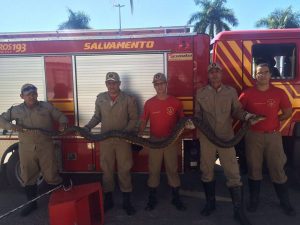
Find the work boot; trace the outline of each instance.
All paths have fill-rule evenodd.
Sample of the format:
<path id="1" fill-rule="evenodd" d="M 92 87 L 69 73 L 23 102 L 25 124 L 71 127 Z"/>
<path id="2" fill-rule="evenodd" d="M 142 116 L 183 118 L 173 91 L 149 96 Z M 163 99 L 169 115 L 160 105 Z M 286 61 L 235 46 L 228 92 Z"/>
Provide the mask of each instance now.
<path id="1" fill-rule="evenodd" d="M 206 216 L 208 216 L 216 209 L 215 204 L 216 206 L 215 193 L 215 181 L 210 181 L 212 182 L 201 182 L 203 183 L 206 199 L 206 203 L 204 207 L 201 211 L 201 215 Z"/>
<path id="2" fill-rule="evenodd" d="M 149 188 L 149 195 L 147 205 L 145 208 L 146 211 L 151 211 L 156 207 L 157 203 L 156 192 L 156 188 Z"/>
<path id="3" fill-rule="evenodd" d="M 113 208 L 114 206 L 113 198 L 112 193 L 113 192 L 106 192 L 104 195 L 104 210 L 105 212 Z"/>
<path id="4" fill-rule="evenodd" d="M 250 191 L 249 203 L 247 207 L 247 210 L 250 212 L 255 212 L 257 210 L 259 202 L 260 187 L 261 181 L 259 180 L 254 180 L 248 179 L 249 193 Z"/>
<path id="5" fill-rule="evenodd" d="M 275 188 L 276 193 L 280 201 L 280 205 L 283 210 L 284 210 L 285 214 L 289 215 L 290 216 L 295 216 L 296 214 L 295 210 L 294 209 L 291 205 L 289 199 L 289 197 L 287 185 L 286 183 L 281 184 L 273 183 L 273 184 Z"/>
<path id="6" fill-rule="evenodd" d="M 123 208 L 127 214 L 128 215 L 133 215 L 137 212 L 136 211 L 132 205 L 130 200 L 130 196 L 131 192 L 123 192 Z"/>
<path id="7" fill-rule="evenodd" d="M 36 198 L 37 194 L 37 185 L 28 185 L 26 186 L 25 187 L 25 191 L 28 202 L 29 201 L 35 198 Z M 33 211 L 37 209 L 37 203 L 35 200 L 24 207 L 21 212 L 21 216 L 24 217 L 28 215 Z"/>
<path id="8" fill-rule="evenodd" d="M 230 189 L 229 187 L 230 194 L 231 194 L 234 211 L 234 218 L 242 225 L 251 225 L 250 221 L 249 221 L 244 212 L 243 205 L 242 188 L 240 187 L 231 187 Z"/>
<path id="9" fill-rule="evenodd" d="M 172 188 L 172 199 L 171 203 L 175 206 L 177 210 L 182 211 L 186 210 L 186 208 L 182 201 L 181 201 L 179 193 L 179 187 L 174 188 L 173 186 Z"/>

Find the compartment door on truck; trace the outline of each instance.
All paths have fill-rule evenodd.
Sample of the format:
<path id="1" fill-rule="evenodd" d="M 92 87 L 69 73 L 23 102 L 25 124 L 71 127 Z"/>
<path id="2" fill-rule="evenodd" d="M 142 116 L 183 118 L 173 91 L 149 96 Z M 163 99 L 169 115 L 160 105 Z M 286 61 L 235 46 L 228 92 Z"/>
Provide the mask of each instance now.
<path id="1" fill-rule="evenodd" d="M 91 118 L 94 112 L 96 96 L 101 92 L 107 91 L 105 84 L 105 77 L 107 72 L 112 71 L 116 72 L 120 75 L 121 81 L 121 89 L 133 95 L 137 98 L 140 112 L 141 113 L 144 102 L 149 98 L 155 95 L 155 91 L 152 84 L 153 75 L 158 72 L 166 73 L 166 62 L 164 53 L 158 54 L 137 54 L 115 55 L 103 55 L 81 56 L 76 56 L 77 96 L 77 117 L 79 121 L 79 125 L 82 126 L 86 124 Z"/>
<path id="2" fill-rule="evenodd" d="M 26 83 L 31 83 L 38 87 L 38 99 L 44 101 L 46 98 L 45 82 L 44 61 L 43 57 L 0 57 L 0 94 L 1 98 L 0 105 L 0 113 L 8 110 L 11 106 L 24 102 L 20 97 L 20 90 L 22 85 Z"/>

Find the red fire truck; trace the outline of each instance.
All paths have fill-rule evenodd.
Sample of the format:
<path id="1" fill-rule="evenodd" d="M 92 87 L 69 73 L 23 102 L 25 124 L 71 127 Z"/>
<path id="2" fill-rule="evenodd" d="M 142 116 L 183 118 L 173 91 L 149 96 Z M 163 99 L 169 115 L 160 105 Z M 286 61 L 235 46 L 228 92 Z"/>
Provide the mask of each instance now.
<path id="1" fill-rule="evenodd" d="M 94 102 L 98 93 L 106 90 L 104 79 L 105 75 L 108 71 L 119 72 L 122 81 L 121 89 L 137 97 L 140 113 L 144 102 L 155 94 L 151 81 L 154 73 L 161 72 L 167 74 L 168 84 L 168 93 L 175 96 L 183 102 L 185 115 L 193 116 L 193 100 L 196 90 L 207 83 L 207 69 L 210 59 L 210 40 L 208 35 L 192 33 L 187 28 L 181 27 L 146 29 L 124 30 L 120 33 L 112 30 L 59 31 L 55 32 L 33 33 L 14 33 L 0 34 L 0 112 L 6 111 L 10 106 L 21 102 L 19 96 L 20 88 L 23 83 L 33 83 L 38 87 L 39 99 L 51 102 L 68 116 L 71 125 L 83 126 L 92 116 L 94 109 Z M 295 30 L 265 31 L 245 31 L 223 32 L 212 41 L 212 59 L 222 65 L 224 69 L 224 82 L 234 86 L 239 91 L 254 84 L 253 71 L 258 60 L 263 57 L 271 57 L 275 62 L 274 66 L 278 69 L 279 74 L 272 78 L 275 85 L 285 90 L 293 104 L 294 109 L 292 118 L 282 124 L 282 131 L 285 136 L 287 149 L 291 150 L 293 158 L 300 160 L 295 146 L 299 144 L 299 128 L 293 133 L 296 121 L 300 119 L 300 108 L 299 66 L 300 30 Z M 101 143 L 93 143 L 78 136 L 69 135 L 54 138 L 56 145 L 61 171 L 69 173 L 97 173 L 101 171 L 99 160 L 99 153 L 101 149 Z M 2 131 L 0 137 L 0 151 L 2 171 L 6 172 L 9 182 L 15 186 L 19 186 L 18 141 L 16 134 L 9 131 Z M 181 137 L 183 146 L 178 154 L 179 169 L 183 172 L 199 165 L 199 145 L 193 131 L 187 131 Z M 147 172 L 147 148 L 137 152 L 133 152 L 134 158 L 133 172 Z M 99 132 L 100 127 L 96 127 L 92 132 Z"/>

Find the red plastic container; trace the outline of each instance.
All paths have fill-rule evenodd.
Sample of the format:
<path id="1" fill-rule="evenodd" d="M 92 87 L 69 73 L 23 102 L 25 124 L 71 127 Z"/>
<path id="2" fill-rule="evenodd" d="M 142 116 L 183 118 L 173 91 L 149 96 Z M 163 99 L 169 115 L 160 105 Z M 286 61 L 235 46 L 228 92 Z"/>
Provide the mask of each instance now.
<path id="1" fill-rule="evenodd" d="M 65 191 L 61 189 L 51 194 L 49 204 L 48 206 L 49 210 L 49 215 L 50 225 L 103 225 L 104 221 L 103 199 L 101 186 L 99 182 L 93 183 L 75 186 L 69 191 Z"/>

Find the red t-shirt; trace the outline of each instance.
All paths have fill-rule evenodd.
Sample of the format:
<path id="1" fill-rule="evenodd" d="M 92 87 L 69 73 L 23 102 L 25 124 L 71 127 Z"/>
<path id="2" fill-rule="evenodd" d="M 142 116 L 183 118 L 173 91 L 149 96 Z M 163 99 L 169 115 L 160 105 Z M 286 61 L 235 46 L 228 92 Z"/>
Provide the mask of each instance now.
<path id="1" fill-rule="evenodd" d="M 278 113 L 280 109 L 284 109 L 291 108 L 291 103 L 288 98 L 288 97 L 282 89 L 275 87 L 271 85 L 269 89 L 265 91 L 259 91 L 256 87 L 250 88 L 246 90 L 240 95 L 239 99 L 244 109 L 250 113 L 261 115 L 266 117 L 266 119 L 259 122 L 252 126 L 251 129 L 255 131 L 265 132 L 278 131 L 280 127 L 280 122 L 278 117 Z"/>
<path id="2" fill-rule="evenodd" d="M 168 137 L 172 133 L 172 129 L 176 126 L 177 123 L 180 118 L 184 117 L 183 108 L 181 101 L 176 98 L 172 96 L 168 96 L 168 98 L 164 100 L 160 100 L 156 96 L 146 101 L 144 107 L 144 111 L 141 116 L 141 120 L 146 121 L 150 120 L 150 134 L 152 137 L 161 138 Z"/>

